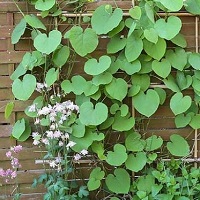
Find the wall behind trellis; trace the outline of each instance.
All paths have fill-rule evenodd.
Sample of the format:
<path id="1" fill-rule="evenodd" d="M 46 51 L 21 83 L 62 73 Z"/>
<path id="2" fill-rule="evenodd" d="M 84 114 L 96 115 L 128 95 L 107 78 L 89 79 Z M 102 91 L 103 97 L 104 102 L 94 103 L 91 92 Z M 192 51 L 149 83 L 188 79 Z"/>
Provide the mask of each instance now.
<path id="1" fill-rule="evenodd" d="M 9 120 L 4 119 L 4 113 L 5 105 L 10 101 L 14 100 L 11 90 L 11 86 L 12 82 L 9 77 L 12 73 L 24 54 L 30 47 L 30 42 L 29 38 L 25 36 L 20 40 L 19 44 L 13 45 L 11 43 L 11 34 L 14 26 L 18 23 L 21 18 L 21 15 L 12 0 L 0 0 L 0 167 L 5 168 L 9 167 L 9 162 L 4 154 L 9 148 L 11 146 L 18 144 L 14 139 L 10 138 L 10 135 L 12 130 L 12 126 L 16 120 L 23 116 L 23 110 L 30 104 L 30 100 L 25 103 L 15 100 L 15 106 L 14 111 Z M 155 134 L 160 135 L 163 139 L 167 141 L 170 135 L 176 133 L 181 135 L 188 140 L 193 150 L 190 158 L 194 160 L 200 158 L 200 134 L 198 130 L 195 131 L 188 127 L 181 129 L 176 129 L 174 122 L 174 117 L 169 107 L 169 100 L 149 119 L 144 119 L 142 125 L 143 123 L 144 134 L 148 135 Z M 41 150 L 32 145 L 32 141 L 30 138 L 28 141 L 23 143 L 24 150 L 22 152 L 19 157 L 22 167 L 19 172 L 18 181 L 18 185 L 21 193 L 23 194 L 21 199 L 42 199 L 42 193 L 45 189 L 41 186 L 36 189 L 31 188 L 33 178 L 38 176 L 42 171 L 42 164 L 35 164 L 35 160 L 39 160 L 41 156 Z M 188 43 L 187 51 L 199 52 L 200 36 L 199 38 L 200 29 L 199 18 L 184 12 L 176 13 L 176 15 L 180 16 L 183 23 L 182 31 Z M 0 187 L 0 199 L 9 199 L 9 197 L 5 197 L 4 194 L 11 195 L 15 187 L 14 182 L 10 182 L 7 186 Z M 132 1 L 117 1 L 118 6 L 124 10 L 125 15 L 127 14 L 127 10 L 132 6 Z M 77 174 L 81 173 L 85 174 L 85 178 L 87 178 L 90 166 L 87 162 L 79 165 L 80 172 L 78 169 Z M 102 54 L 105 52 L 107 39 L 102 37 L 98 47 L 97 54 Z M 99 1 L 101 2 L 88 4 L 86 8 L 89 12 L 99 5 L 105 3 L 110 3 L 114 5 L 112 1 Z M 25 12 L 34 12 L 34 8 L 20 1 L 18 6 Z M 77 62 L 75 70 L 74 73 L 83 74 L 83 66 L 81 66 L 81 62 Z M 152 83 L 151 87 L 153 87 L 157 84 L 161 87 L 165 87 L 160 83 L 156 83 Z M 64 29 L 66 25 L 62 25 L 59 29 Z M 136 114 L 133 107 L 133 114 Z M 186 93 L 191 93 L 189 89 Z"/>

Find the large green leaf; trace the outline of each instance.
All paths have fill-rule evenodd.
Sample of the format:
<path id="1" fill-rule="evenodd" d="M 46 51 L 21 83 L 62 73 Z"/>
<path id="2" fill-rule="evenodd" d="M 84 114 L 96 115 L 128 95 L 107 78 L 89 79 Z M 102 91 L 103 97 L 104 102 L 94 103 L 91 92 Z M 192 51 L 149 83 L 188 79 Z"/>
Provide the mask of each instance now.
<path id="1" fill-rule="evenodd" d="M 95 10 L 91 19 L 91 23 L 93 30 L 95 30 L 97 34 L 106 34 L 110 31 L 117 27 L 120 23 L 122 19 L 123 15 L 123 11 L 119 8 L 117 8 L 113 11 L 111 5 L 103 5 L 101 6 L 100 6 Z"/>
<path id="2" fill-rule="evenodd" d="M 156 60 L 155 59 L 152 63 L 152 68 L 154 72 L 158 75 L 163 78 L 165 78 L 170 74 L 171 70 L 171 66 L 170 62 L 166 59 L 162 59 L 160 62 Z"/>
<path id="3" fill-rule="evenodd" d="M 170 16 L 167 20 L 167 22 L 166 23 L 165 19 L 161 19 L 157 20 L 154 27 L 160 37 L 165 39 L 170 40 L 176 36 L 180 31 L 182 26 L 182 22 L 181 21 L 178 17 L 174 16 Z"/>
<path id="4" fill-rule="evenodd" d="M 17 139 L 19 139 L 21 135 L 22 135 L 25 130 L 25 119 L 23 118 L 19 120 L 14 124 L 12 131 L 12 136 Z"/>
<path id="5" fill-rule="evenodd" d="M 120 35 L 115 35 L 115 36 L 111 38 L 107 46 L 107 53 L 116 53 L 124 48 L 126 44 L 126 38 L 120 38 Z"/>
<path id="6" fill-rule="evenodd" d="M 146 95 L 144 92 L 140 91 L 137 95 L 133 97 L 132 103 L 135 109 L 140 113 L 148 117 L 149 117 L 156 112 L 160 103 L 160 99 L 158 94 L 155 90 L 149 89 L 148 91 L 147 89 Z"/>
<path id="7" fill-rule="evenodd" d="M 189 56 L 188 61 L 189 63 L 194 69 L 199 70 L 200 70 L 199 61 L 200 63 L 200 54 L 198 53 L 193 53 L 189 54 Z"/>
<path id="8" fill-rule="evenodd" d="M 113 99 L 117 99 L 117 100 L 121 101 L 126 97 L 128 89 L 128 83 L 127 85 L 126 81 L 121 78 L 113 78 L 112 82 L 109 84 L 105 86 L 106 91 Z M 116 89 L 117 87 L 117 91 Z"/>
<path id="9" fill-rule="evenodd" d="M 56 1 L 57 0 L 37 0 L 35 4 L 35 7 L 37 10 L 46 11 L 50 9 L 55 5 Z"/>
<path id="10" fill-rule="evenodd" d="M 156 135 L 154 135 L 150 136 L 150 137 L 146 139 L 146 145 L 145 150 L 148 151 L 153 151 L 161 147 L 163 143 L 163 139 L 159 136 L 158 138 Z"/>
<path id="11" fill-rule="evenodd" d="M 56 71 L 55 68 L 50 68 L 47 73 L 45 79 L 45 81 L 48 87 L 49 87 L 53 84 L 55 83 L 55 82 L 58 78 L 59 70 L 57 69 Z"/>
<path id="12" fill-rule="evenodd" d="M 46 28 L 44 24 L 37 18 L 38 17 L 32 14 L 30 15 L 25 15 L 24 18 L 29 25 L 34 28 L 38 29 L 39 28 L 45 30 L 46 30 Z"/>
<path id="13" fill-rule="evenodd" d="M 55 51 L 58 46 L 61 42 L 62 35 L 60 31 L 56 30 L 53 30 L 49 32 L 49 36 L 47 37 L 48 36 L 44 33 L 42 33 L 38 34 L 34 40 L 34 47 L 39 51 L 42 53 L 49 54 L 54 51 Z"/>
<path id="14" fill-rule="evenodd" d="M 133 34 L 129 37 L 128 36 L 127 43 L 125 49 L 125 55 L 129 63 L 130 62 L 131 62 L 137 59 L 141 53 L 143 49 L 143 43 L 141 38 L 137 37 Z"/>
<path id="15" fill-rule="evenodd" d="M 183 6 L 183 0 L 176 0 L 172 1 L 166 0 L 156 0 L 156 2 L 159 2 L 166 8 L 170 11 L 175 12 L 179 11 Z"/>
<path id="16" fill-rule="evenodd" d="M 200 0 L 185 0 L 184 2 L 186 10 L 191 13 L 195 15 L 200 15 Z"/>
<path id="17" fill-rule="evenodd" d="M 166 51 L 166 41 L 164 39 L 160 38 L 158 38 L 158 40 L 156 44 L 152 43 L 145 39 L 143 40 L 144 46 L 144 51 L 150 56 L 157 60 L 160 60 L 164 55 Z"/>
<path id="18" fill-rule="evenodd" d="M 119 144 L 115 144 L 114 147 L 114 151 L 108 151 L 106 161 L 109 165 L 116 166 L 121 166 L 126 160 L 128 156 L 127 157 L 126 149 L 123 145 Z"/>
<path id="19" fill-rule="evenodd" d="M 24 18 L 23 18 L 15 27 L 13 31 L 11 36 L 11 40 L 12 44 L 16 44 L 24 33 L 26 28 L 26 22 Z"/>
<path id="20" fill-rule="evenodd" d="M 174 134 L 170 136 L 170 140 L 172 141 L 167 143 L 167 148 L 172 155 L 182 157 L 188 156 L 190 152 L 190 150 L 189 146 L 187 142 L 182 136 L 175 134 Z"/>
<path id="21" fill-rule="evenodd" d="M 84 66 L 84 70 L 87 74 L 91 75 L 95 76 L 93 75 L 98 75 L 104 72 L 110 67 L 111 63 L 111 58 L 108 56 L 104 55 L 99 58 L 99 62 L 97 62 L 97 60 L 93 58 L 88 60 L 85 64 Z"/>
<path id="22" fill-rule="evenodd" d="M 128 169 L 134 172 L 138 172 L 143 169 L 146 164 L 147 160 L 146 153 L 144 152 L 137 152 L 136 155 L 132 154 L 130 154 L 129 153 L 128 158 L 125 163 L 127 169 Z"/>
<path id="23" fill-rule="evenodd" d="M 106 105 L 100 102 L 95 105 L 95 108 L 91 102 L 84 102 L 80 107 L 80 116 L 79 116 L 81 123 L 87 126 L 92 125 L 92 126 L 96 126 L 100 124 L 106 120 L 108 116 L 108 109 Z"/>
<path id="24" fill-rule="evenodd" d="M 93 52 L 96 48 L 98 44 L 98 38 L 94 30 L 90 28 L 86 28 L 83 32 L 83 29 L 79 26 L 75 26 L 71 28 L 67 36 L 67 38 L 68 36 L 72 46 L 76 52 L 78 54 L 83 57 L 84 56 L 85 56 L 89 53 Z M 66 38 L 66 35 L 65 36 Z"/>
<path id="25" fill-rule="evenodd" d="M 112 174 L 110 174 L 107 176 L 105 181 L 108 188 L 111 192 L 113 192 L 117 194 L 127 194 L 129 192 L 130 186 L 130 176 L 126 170 L 121 168 L 118 168 L 114 170 L 114 175 Z"/>
<path id="26" fill-rule="evenodd" d="M 170 107 L 173 113 L 176 115 L 183 113 L 189 109 L 191 105 L 192 101 L 191 97 L 189 96 L 184 96 L 183 98 L 183 94 L 181 92 L 177 92 L 179 93 L 174 94 L 171 99 L 170 102 Z"/>
<path id="27" fill-rule="evenodd" d="M 24 101 L 28 100 L 30 96 L 31 96 L 34 91 L 36 87 L 36 80 L 35 76 L 34 76 L 30 74 L 26 74 L 23 78 L 22 80 L 18 79 L 15 79 L 12 85 L 12 91 L 15 97 L 20 100 Z"/>

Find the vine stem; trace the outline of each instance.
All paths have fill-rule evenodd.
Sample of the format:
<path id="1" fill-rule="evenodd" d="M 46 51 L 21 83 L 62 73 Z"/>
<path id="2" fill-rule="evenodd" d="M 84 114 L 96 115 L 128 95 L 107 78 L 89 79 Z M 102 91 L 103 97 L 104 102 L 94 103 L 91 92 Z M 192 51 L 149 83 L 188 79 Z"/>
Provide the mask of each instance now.
<path id="1" fill-rule="evenodd" d="M 25 15 L 24 14 L 18 5 L 15 0 L 13 0 L 14 3 L 17 8 L 24 18 Z"/>

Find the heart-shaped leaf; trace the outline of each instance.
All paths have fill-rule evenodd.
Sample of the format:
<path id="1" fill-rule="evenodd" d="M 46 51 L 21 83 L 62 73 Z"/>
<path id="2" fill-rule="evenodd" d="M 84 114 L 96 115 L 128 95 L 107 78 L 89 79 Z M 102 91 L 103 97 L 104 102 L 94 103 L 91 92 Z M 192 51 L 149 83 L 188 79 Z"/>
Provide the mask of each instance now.
<path id="1" fill-rule="evenodd" d="M 173 95 L 170 101 L 170 107 L 173 113 L 176 115 L 183 113 L 189 109 L 191 105 L 192 101 L 192 100 L 190 96 L 184 96 L 183 98 L 183 94 L 181 92 L 177 92 L 177 93 Z"/>
<path id="2" fill-rule="evenodd" d="M 180 92 L 180 90 L 177 84 L 176 83 L 176 82 L 173 76 L 171 74 L 167 77 L 168 78 L 163 80 L 164 84 L 168 87 L 167 88 L 171 89 L 173 92 Z"/>
<path id="3" fill-rule="evenodd" d="M 106 161 L 109 165 L 116 166 L 121 166 L 126 160 L 128 156 L 127 157 L 126 149 L 123 145 L 119 144 L 115 144 L 114 149 L 114 151 L 108 151 L 108 152 L 107 156 Z"/>
<path id="4" fill-rule="evenodd" d="M 187 63 L 187 54 L 184 49 L 180 48 L 175 48 L 175 51 L 171 50 L 168 50 L 166 54 L 167 61 L 168 59 L 171 64 L 172 66 L 173 67 L 181 71 L 183 70 Z"/>
<path id="5" fill-rule="evenodd" d="M 175 124 L 177 128 L 182 128 L 187 126 L 190 122 L 192 118 L 190 114 L 184 115 L 185 114 L 180 114 L 176 116 L 175 119 Z"/>
<path id="6" fill-rule="evenodd" d="M 56 50 L 53 54 L 53 60 L 52 60 L 55 65 L 60 68 L 61 67 L 66 63 L 69 57 L 70 53 L 69 47 L 67 46 L 62 46 L 62 47 Z"/>
<path id="7" fill-rule="evenodd" d="M 45 11 L 49 10 L 55 5 L 56 1 L 54 0 L 37 0 L 35 4 L 35 8 L 38 10 Z"/>
<path id="8" fill-rule="evenodd" d="M 85 126 L 81 123 L 79 119 L 78 118 L 73 126 L 72 124 L 72 135 L 79 138 L 84 136 L 85 132 Z"/>
<path id="9" fill-rule="evenodd" d="M 110 5 L 101 5 L 103 6 L 99 6 L 94 12 L 91 19 L 91 23 L 93 30 L 95 30 L 97 34 L 106 34 L 110 31 L 117 27 L 121 21 L 123 16 L 123 12 L 120 8 L 116 8 L 113 13 L 112 6 Z"/>
<path id="10" fill-rule="evenodd" d="M 10 102 L 6 104 L 5 111 L 4 115 L 5 119 L 8 119 L 12 113 L 12 112 L 14 108 L 14 102 Z"/>
<path id="11" fill-rule="evenodd" d="M 167 143 L 167 148 L 172 155 L 182 157 L 188 156 L 190 152 L 190 150 L 189 146 L 187 142 L 182 136 L 175 134 L 174 134 L 170 136 L 170 140 L 172 141 Z"/>
<path id="12" fill-rule="evenodd" d="M 15 97 L 20 100 L 24 101 L 28 100 L 30 96 L 31 96 L 34 91 L 36 87 L 36 80 L 35 76 L 34 76 L 30 74 L 26 74 L 23 78 L 22 81 L 19 79 L 15 79 L 12 85 L 12 91 Z"/>
<path id="13" fill-rule="evenodd" d="M 25 119 L 23 118 L 19 120 L 14 124 L 12 131 L 12 136 L 17 139 L 19 139 L 25 130 Z"/>
<path id="14" fill-rule="evenodd" d="M 78 54 L 83 57 L 84 56 L 85 56 L 89 53 L 93 52 L 96 48 L 98 44 L 98 38 L 95 32 L 95 31 L 90 28 L 86 28 L 83 32 L 83 29 L 79 26 L 75 26 L 71 28 L 67 36 L 69 37 L 70 42 L 72 46 L 76 52 Z M 66 37 L 66 36 L 67 35 L 63 36 Z"/>
<path id="15" fill-rule="evenodd" d="M 200 54 L 198 53 L 191 53 L 189 56 L 188 61 L 193 68 L 197 70 L 200 70 L 199 61 L 200 63 Z"/>
<path id="16" fill-rule="evenodd" d="M 145 29 L 144 32 L 144 36 L 148 41 L 153 43 L 156 44 L 158 40 L 158 35 L 155 29 L 151 28 L 149 29 Z"/>
<path id="17" fill-rule="evenodd" d="M 184 1 L 186 10 L 190 13 L 194 14 L 195 15 L 199 15 L 200 13 L 200 0 L 186 0 Z"/>
<path id="18" fill-rule="evenodd" d="M 128 169 L 134 172 L 138 172 L 143 169 L 146 164 L 147 160 L 146 153 L 144 152 L 137 152 L 136 155 L 132 154 L 130 154 L 129 153 L 128 158 L 125 163 L 127 169 Z"/>
<path id="19" fill-rule="evenodd" d="M 53 30 L 49 32 L 49 38 L 45 33 L 41 34 L 43 33 L 38 34 L 34 40 L 34 47 L 39 51 L 42 53 L 49 55 L 51 52 L 55 51 L 58 46 L 61 42 L 62 35 L 60 31 L 56 30 Z"/>
<path id="20" fill-rule="evenodd" d="M 94 168 L 90 174 L 89 180 L 87 184 L 89 192 L 90 191 L 91 191 L 95 190 L 99 188 L 101 184 L 101 180 L 104 178 L 105 174 L 105 172 L 101 170 L 101 168 L 99 167 L 95 167 L 97 168 Z"/>
<path id="21" fill-rule="evenodd" d="M 31 128 L 28 120 L 25 120 L 25 129 L 23 133 L 21 134 L 19 138 L 15 138 L 19 141 L 22 142 L 26 141 L 30 136 L 31 134 Z"/>
<path id="22" fill-rule="evenodd" d="M 38 29 L 39 28 L 45 30 L 46 30 L 46 29 L 45 25 L 34 15 L 33 14 L 29 15 L 25 15 L 24 18 L 29 25 L 34 28 Z"/>
<path id="23" fill-rule="evenodd" d="M 164 39 L 160 38 L 158 38 L 158 40 L 156 44 L 153 43 L 148 41 L 149 40 L 144 39 L 143 41 L 144 45 L 144 51 L 150 56 L 157 60 L 160 60 L 164 55 L 166 51 L 166 41 Z"/>
<path id="24" fill-rule="evenodd" d="M 117 112 L 114 118 L 114 123 L 112 125 L 113 130 L 122 131 L 127 131 L 133 128 L 135 124 L 135 119 L 133 117 L 129 117 L 128 115 L 124 117 L 122 116 L 121 116 L 120 112 Z"/>
<path id="25" fill-rule="evenodd" d="M 88 60 L 85 64 L 84 66 L 84 70 L 87 74 L 91 75 L 95 76 L 93 75 L 98 75 L 104 72 L 110 67 L 111 63 L 111 58 L 108 56 L 104 55 L 99 58 L 99 62 L 97 62 L 97 60 L 93 58 Z"/>
<path id="26" fill-rule="evenodd" d="M 143 49 L 143 43 L 141 38 L 140 37 L 136 37 L 133 33 L 127 40 L 127 43 L 125 49 L 125 55 L 129 63 L 130 62 L 131 62 L 137 59 L 141 53 Z"/>
<path id="27" fill-rule="evenodd" d="M 153 89 L 158 93 L 160 100 L 160 105 L 163 105 L 166 99 L 166 97 L 167 95 L 165 90 L 161 88 L 158 87 Z"/>
<path id="28" fill-rule="evenodd" d="M 138 6 L 134 6 L 134 8 L 131 8 L 129 11 L 130 16 L 134 19 L 135 19 L 139 20 L 141 17 L 142 11 L 141 13 L 141 8 Z"/>
<path id="29" fill-rule="evenodd" d="M 87 82 L 84 93 L 86 97 L 87 96 L 91 96 L 95 94 L 99 89 L 99 87 L 93 84 L 92 81 L 87 81 Z"/>
<path id="30" fill-rule="evenodd" d="M 105 86 L 106 91 L 113 99 L 117 99 L 117 100 L 121 101 L 126 97 L 128 90 L 128 86 L 126 81 L 121 78 L 115 79 L 117 78 L 113 78 L 112 82 L 109 84 Z M 118 88 L 118 90 L 115 89 Z"/>
<path id="31" fill-rule="evenodd" d="M 180 10 L 183 6 L 183 0 L 170 1 L 166 0 L 157 0 L 155 1 L 159 2 L 166 8 L 170 11 L 175 12 Z"/>
<path id="32" fill-rule="evenodd" d="M 140 191 L 144 191 L 148 193 L 150 193 L 152 189 L 153 186 L 155 186 L 155 178 L 150 174 L 149 174 L 145 176 L 140 176 L 137 180 L 137 189 Z"/>
<path id="33" fill-rule="evenodd" d="M 92 126 L 96 126 L 100 124 L 106 120 L 108 116 L 108 109 L 106 105 L 100 102 L 95 105 L 95 108 L 91 102 L 84 102 L 80 107 L 80 116 L 79 116 L 81 123 L 87 126 L 92 125 Z"/>
<path id="34" fill-rule="evenodd" d="M 145 140 L 141 139 L 141 135 L 139 133 L 135 132 L 133 132 L 131 131 L 127 137 L 125 141 L 125 145 L 128 151 L 138 152 L 143 150 L 145 146 L 146 143 Z"/>
<path id="35" fill-rule="evenodd" d="M 173 43 L 180 47 L 185 48 L 187 47 L 187 42 L 183 35 L 180 33 L 178 34 L 173 38 L 171 40 Z"/>
<path id="36" fill-rule="evenodd" d="M 105 181 L 107 186 L 109 190 L 117 194 L 127 194 L 129 192 L 130 186 L 130 176 L 128 172 L 124 169 L 120 168 L 118 168 L 114 170 L 114 175 L 112 174 L 110 174 L 107 176 Z"/>
<path id="37" fill-rule="evenodd" d="M 161 147 L 163 143 L 163 139 L 159 136 L 158 138 L 156 135 L 152 135 L 152 136 L 146 139 L 146 145 L 145 150 L 148 151 L 153 151 Z"/>
<path id="38" fill-rule="evenodd" d="M 72 92 L 77 95 L 82 95 L 80 94 L 84 93 L 85 89 L 87 85 L 87 82 L 82 76 L 78 75 L 77 76 L 73 76 L 71 80 L 71 83 L 69 80 L 65 80 L 61 83 L 61 87 L 63 91 L 64 89 L 64 92 L 68 94 L 68 93 Z M 80 86 L 81 84 L 81 88 Z"/>
<path id="39" fill-rule="evenodd" d="M 112 53 L 116 53 L 124 48 L 126 44 L 126 38 L 120 38 L 120 35 L 115 35 L 115 36 L 111 38 L 107 46 L 107 53 L 112 54 Z"/>
<path id="40" fill-rule="evenodd" d="M 140 91 L 137 95 L 133 97 L 133 101 L 132 102 L 135 109 L 140 113 L 146 116 L 146 117 L 150 117 L 151 115 L 155 113 L 158 108 L 160 101 L 160 100 L 159 96 L 155 90 L 149 89 L 146 94 L 144 92 Z"/>
<path id="41" fill-rule="evenodd" d="M 112 80 L 113 77 L 112 74 L 108 73 L 110 72 L 106 72 L 104 73 L 103 73 L 93 77 L 92 82 L 95 86 L 96 84 L 96 86 L 109 84 Z"/>
<path id="42" fill-rule="evenodd" d="M 24 33 L 26 28 L 26 22 L 24 18 L 23 18 L 15 27 L 13 31 L 11 36 L 11 40 L 12 44 L 16 44 Z"/>
<path id="43" fill-rule="evenodd" d="M 135 74 L 131 76 L 131 81 L 133 85 L 137 86 L 137 85 L 141 87 L 139 88 L 143 91 L 145 91 L 149 88 L 150 84 L 150 76 L 146 74 L 142 74 L 142 75 L 139 74 Z"/>
<path id="44" fill-rule="evenodd" d="M 160 62 L 156 60 L 155 59 L 152 63 L 152 68 L 154 72 L 158 75 L 163 78 L 165 78 L 170 74 L 171 70 L 171 66 L 170 62 L 166 59 L 162 59 Z"/>
<path id="45" fill-rule="evenodd" d="M 174 16 L 170 16 L 167 20 L 167 22 L 166 23 L 165 19 L 161 19 L 157 20 L 154 26 L 155 29 L 160 37 L 166 39 L 166 40 L 170 40 L 176 36 L 180 31 L 182 26 L 182 22 L 181 21 L 178 17 Z"/>

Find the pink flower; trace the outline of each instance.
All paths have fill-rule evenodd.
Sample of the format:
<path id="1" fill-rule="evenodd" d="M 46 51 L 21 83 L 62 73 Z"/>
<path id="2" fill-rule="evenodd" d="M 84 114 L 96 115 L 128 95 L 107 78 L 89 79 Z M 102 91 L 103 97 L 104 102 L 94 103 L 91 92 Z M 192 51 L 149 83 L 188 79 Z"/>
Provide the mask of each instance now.
<path id="1" fill-rule="evenodd" d="M 14 170 L 11 174 L 11 179 L 16 178 L 17 174 L 16 170 L 15 172 Z"/>
<path id="2" fill-rule="evenodd" d="M 15 147 L 14 145 L 13 150 L 15 153 L 19 153 L 22 149 L 22 146 L 20 145 L 16 146 Z"/>
<path id="3" fill-rule="evenodd" d="M 10 151 L 6 152 L 6 156 L 7 158 L 11 158 L 12 154 L 12 153 L 13 152 Z"/>
<path id="4" fill-rule="evenodd" d="M 76 155 L 75 153 L 74 160 L 77 161 L 81 159 L 81 155 L 77 153 Z"/>
<path id="5" fill-rule="evenodd" d="M 80 152 L 82 155 L 87 155 L 88 153 L 88 151 L 84 149 Z"/>

